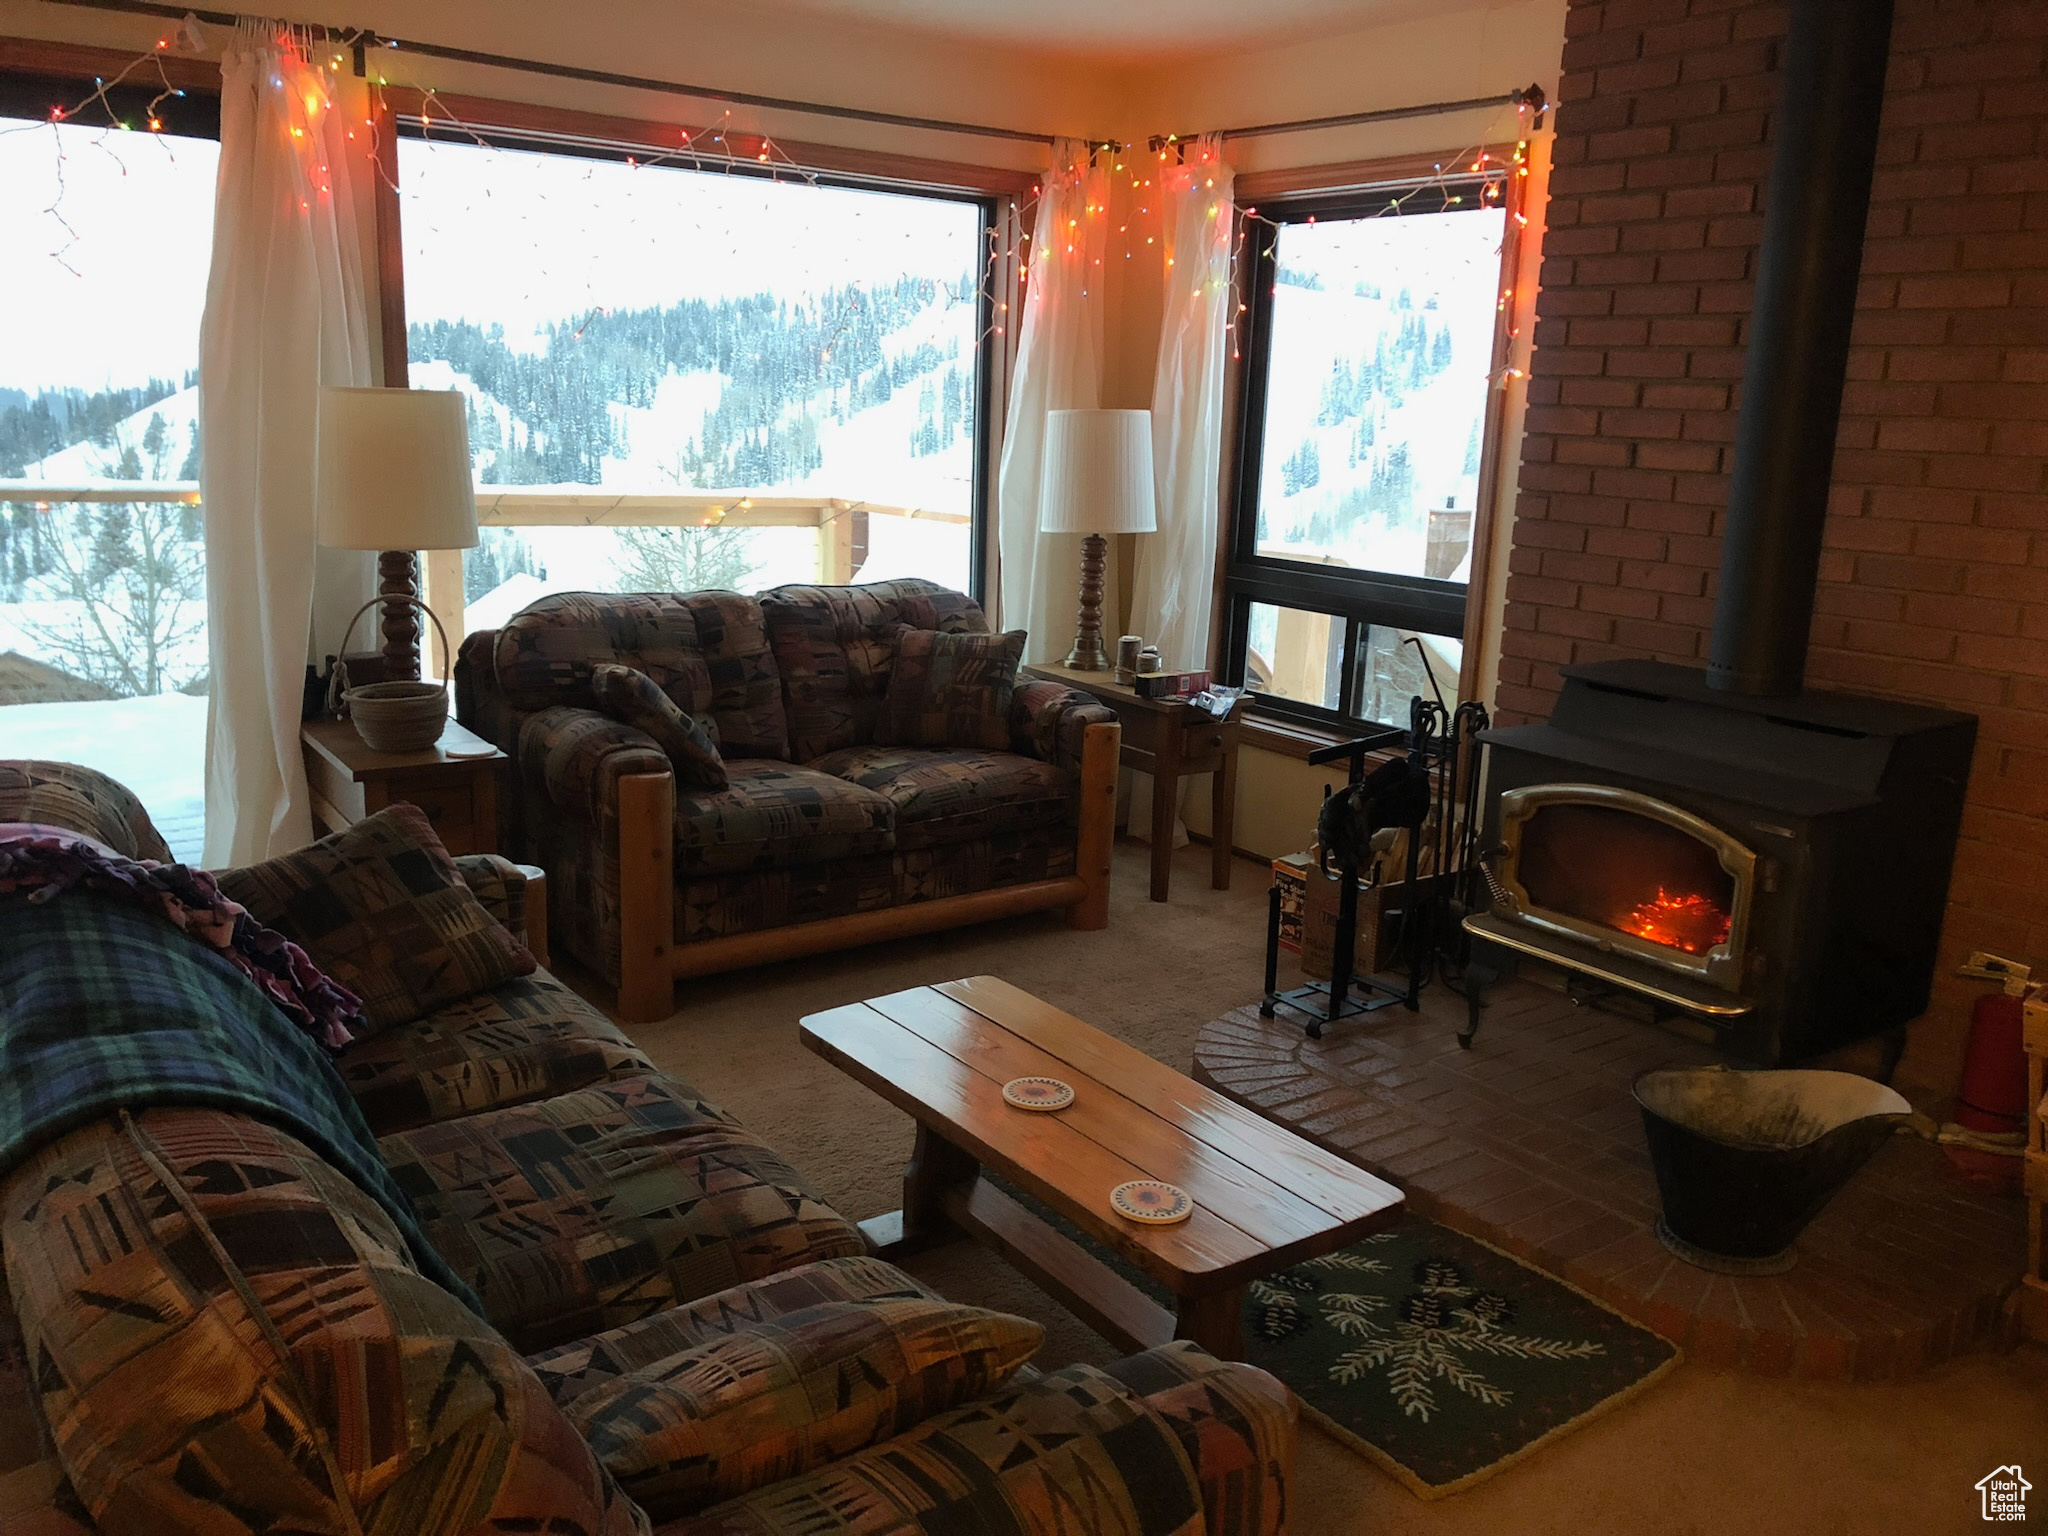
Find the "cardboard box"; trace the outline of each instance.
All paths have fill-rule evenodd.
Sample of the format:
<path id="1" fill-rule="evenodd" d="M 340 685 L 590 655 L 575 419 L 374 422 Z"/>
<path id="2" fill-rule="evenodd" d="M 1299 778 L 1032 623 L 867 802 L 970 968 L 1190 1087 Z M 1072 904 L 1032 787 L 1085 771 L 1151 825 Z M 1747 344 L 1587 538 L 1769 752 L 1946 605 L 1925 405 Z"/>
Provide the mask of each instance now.
<path id="1" fill-rule="evenodd" d="M 1211 675 L 1206 669 L 1197 671 L 1138 673 L 1133 687 L 1139 696 L 1151 699 L 1187 697 L 1206 691 L 1211 685 Z"/>
<path id="2" fill-rule="evenodd" d="M 1279 947 L 1290 953 L 1299 954 L 1302 946 L 1303 923 L 1306 903 L 1306 883 L 1314 868 L 1311 856 L 1304 852 L 1287 855 L 1272 862 L 1273 881 L 1280 889 Z"/>
<path id="3" fill-rule="evenodd" d="M 1389 971 L 1399 963 L 1398 944 L 1403 937 L 1402 916 L 1409 888 L 1406 881 L 1392 881 L 1369 887 L 1360 883 L 1353 968 L 1355 974 L 1368 975 Z M 1302 971 L 1307 980 L 1330 980 L 1341 888 L 1340 881 L 1310 867 L 1306 881 L 1303 925 L 1300 949 Z M 1423 877 L 1416 883 L 1426 898 L 1434 877 Z"/>

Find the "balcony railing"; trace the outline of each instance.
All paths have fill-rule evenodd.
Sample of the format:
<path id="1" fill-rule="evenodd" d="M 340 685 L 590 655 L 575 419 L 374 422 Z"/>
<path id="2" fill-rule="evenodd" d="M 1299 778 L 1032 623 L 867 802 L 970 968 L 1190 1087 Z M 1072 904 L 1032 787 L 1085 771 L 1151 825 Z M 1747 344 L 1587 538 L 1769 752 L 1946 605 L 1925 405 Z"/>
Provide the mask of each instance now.
<path id="1" fill-rule="evenodd" d="M 811 528 L 818 531 L 818 581 L 833 586 L 856 580 L 867 556 L 869 519 L 877 516 L 965 527 L 972 520 L 967 513 L 829 497 L 721 491 L 631 493 L 574 485 L 477 486 L 477 518 L 483 527 L 642 527 Z M 199 503 L 198 482 L 83 479 L 61 483 L 41 480 L 0 480 L 0 504 L 24 504 L 46 509 L 65 503 Z M 464 585 L 461 551 L 429 551 L 423 556 L 423 596 L 452 637 L 464 634 Z"/>

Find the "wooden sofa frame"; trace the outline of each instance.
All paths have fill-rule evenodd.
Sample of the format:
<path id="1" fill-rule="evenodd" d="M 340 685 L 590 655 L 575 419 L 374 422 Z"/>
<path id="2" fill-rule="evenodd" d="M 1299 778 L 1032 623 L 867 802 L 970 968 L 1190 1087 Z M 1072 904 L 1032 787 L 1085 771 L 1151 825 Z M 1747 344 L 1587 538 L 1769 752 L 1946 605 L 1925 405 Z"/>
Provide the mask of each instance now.
<path id="1" fill-rule="evenodd" d="M 1087 725 L 1082 742 L 1075 874 L 685 944 L 675 943 L 673 854 L 675 787 L 673 774 L 629 774 L 618 779 L 618 857 L 621 947 L 617 1013 L 627 1022 L 651 1022 L 674 1012 L 674 983 L 679 980 L 1042 910 L 1066 908 L 1069 925 L 1086 931 L 1107 928 L 1121 727 L 1113 722 Z"/>

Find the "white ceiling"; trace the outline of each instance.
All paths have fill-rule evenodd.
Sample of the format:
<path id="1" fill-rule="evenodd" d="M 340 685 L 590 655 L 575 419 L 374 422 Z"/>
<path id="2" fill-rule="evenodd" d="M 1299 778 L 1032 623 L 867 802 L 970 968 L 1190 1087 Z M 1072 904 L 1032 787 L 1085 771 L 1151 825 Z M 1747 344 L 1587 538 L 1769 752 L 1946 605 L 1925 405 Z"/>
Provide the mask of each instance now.
<path id="1" fill-rule="evenodd" d="M 1486 0 L 743 0 L 750 10 L 829 17 L 846 23 L 872 25 L 973 44 L 1019 48 L 1038 53 L 1075 53 L 1114 59 L 1156 58 L 1227 51 L 1242 46 L 1272 46 L 1336 34 L 1424 13 L 1486 4 Z"/>

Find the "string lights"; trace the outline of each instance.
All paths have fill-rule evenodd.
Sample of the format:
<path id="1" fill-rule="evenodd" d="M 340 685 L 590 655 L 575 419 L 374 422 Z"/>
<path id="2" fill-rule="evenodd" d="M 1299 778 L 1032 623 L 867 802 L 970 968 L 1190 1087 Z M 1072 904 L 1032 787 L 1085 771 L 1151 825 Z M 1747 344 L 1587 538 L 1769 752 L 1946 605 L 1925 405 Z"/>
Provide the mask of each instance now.
<path id="1" fill-rule="evenodd" d="M 1086 252 L 1091 270 L 1104 266 L 1107 230 L 1084 229 L 1083 223 L 1115 219 L 1123 263 L 1159 244 L 1163 232 L 1153 222 L 1165 179 L 1201 175 L 1206 189 L 1214 189 L 1219 141 L 1166 134 L 1149 138 L 1142 156 L 1114 140 L 1077 142 L 1073 153 L 1022 198 L 1011 198 L 985 230 L 979 293 L 989 317 L 976 341 L 1008 336 L 1013 309 L 1003 273 L 1014 265 L 1022 297 L 1031 297 L 1031 212 L 1046 194 L 1047 182 L 1100 181 L 1068 222 L 1060 243 L 1066 256 Z M 1392 196 L 1372 216 L 1400 215 L 1418 196 L 1433 195 L 1448 209 L 1463 205 L 1476 177 L 1480 203 L 1505 207 L 1517 231 L 1528 224 L 1522 187 L 1528 177 L 1530 136 L 1542 108 L 1527 93 L 1512 102 L 1518 132 L 1505 161 L 1485 145 L 1494 141 L 1492 124 L 1475 147 L 1435 163 L 1430 173 Z M 670 166 L 766 175 L 771 182 L 819 186 L 819 176 L 786 153 L 770 135 L 737 131 L 729 108 L 710 127 L 677 129 L 674 145 L 648 146 L 622 157 L 631 169 Z M 134 132 L 136 114 L 123 114 L 112 95 L 140 72 L 154 71 L 158 89 L 139 115 L 143 130 L 160 140 L 168 136 L 161 108 L 169 100 L 186 96 L 163 65 L 174 45 L 189 53 L 204 46 L 189 20 L 71 105 L 53 105 L 47 119 L 0 131 L 0 135 L 75 125 L 103 110 L 105 131 Z M 305 28 L 279 27 L 305 64 L 326 75 L 340 75 L 352 50 L 363 73 L 369 32 L 317 37 Z M 1255 233 L 1269 258 L 1285 221 L 1248 206 L 1233 210 L 1228 284 L 1237 292 Z M 450 108 L 434 88 L 421 88 L 415 117 L 425 140 L 440 130 L 492 151 L 504 147 Z M 344 131 L 388 188 L 394 189 L 380 139 L 380 119 L 374 111 Z M 51 258 L 78 276 L 66 256 L 79 237 L 63 215 L 65 147 L 54 132 L 56 194 L 45 211 L 66 234 Z M 316 88 L 303 95 L 304 115 L 289 130 L 299 140 L 335 102 L 331 91 Z M 858 296 L 853 294 L 827 331 L 818 359 L 822 368 L 858 311 Z M 1241 298 L 1228 305 L 1224 325 L 1234 359 L 1242 356 L 1242 324 L 1250 306 Z M 1513 285 L 1502 287 L 1497 303 L 1511 351 L 1520 333 Z M 317 166 L 317 193 L 331 196 L 330 166 Z M 1510 364 L 1490 377 L 1495 388 L 1523 373 Z M 1222 200 L 1208 206 L 1207 217 L 1222 221 Z M 1177 256 L 1163 251 L 1163 270 L 1176 267 Z M 1040 264 L 1056 254 L 1040 241 Z M 369 82 L 382 90 L 390 82 L 378 73 Z M 1136 211 L 1115 212 L 1118 196 Z"/>

